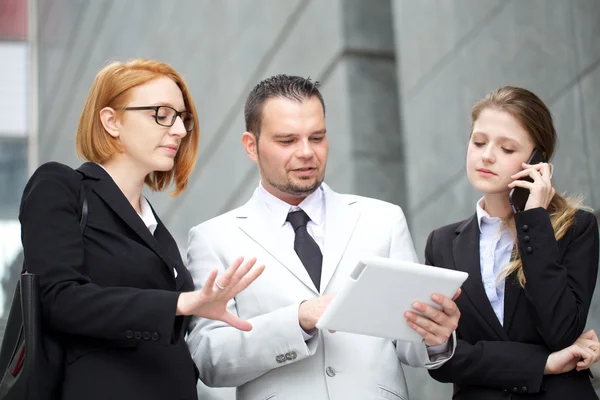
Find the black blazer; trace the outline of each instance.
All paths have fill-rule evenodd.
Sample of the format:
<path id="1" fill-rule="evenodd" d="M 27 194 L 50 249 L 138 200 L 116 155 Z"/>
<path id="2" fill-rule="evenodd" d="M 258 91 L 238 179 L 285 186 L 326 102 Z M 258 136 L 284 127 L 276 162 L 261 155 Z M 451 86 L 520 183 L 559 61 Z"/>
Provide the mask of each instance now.
<path id="1" fill-rule="evenodd" d="M 588 371 L 572 372 L 560 375 L 542 375 L 549 354 L 572 344 L 584 330 L 598 271 L 599 252 L 597 220 L 592 213 L 577 210 L 574 224 L 561 240 L 557 242 L 546 210 L 538 208 L 515 214 L 517 240 L 527 282 L 523 290 L 512 274 L 505 282 L 504 321 L 500 324 L 483 288 L 480 266 L 479 244 L 480 234 L 476 215 L 467 220 L 440 228 L 432 232 L 428 239 L 425 252 L 426 264 L 469 272 L 469 276 L 463 286 L 463 293 L 456 301 L 461 313 L 457 334 L 458 340 L 455 355 L 439 369 L 428 371 L 438 381 L 455 383 L 453 399 L 546 399 L 597 399 L 591 384 Z"/>
<path id="2" fill-rule="evenodd" d="M 193 290 L 193 281 L 183 263 L 175 241 L 157 216 L 158 225 L 153 236 L 118 187 L 101 166 L 87 162 L 79 168 L 83 175 L 60 163 L 47 163 L 38 168 L 26 186 L 21 203 L 20 216 L 25 262 L 30 273 L 39 275 L 46 327 L 61 338 L 67 348 L 62 400 L 147 399 L 197 399 L 196 385 L 197 379 L 196 371 L 184 339 L 190 317 L 176 317 L 176 304 L 180 292 Z M 81 211 L 80 191 L 82 179 L 89 209 L 86 227 L 82 236 L 79 225 Z"/>

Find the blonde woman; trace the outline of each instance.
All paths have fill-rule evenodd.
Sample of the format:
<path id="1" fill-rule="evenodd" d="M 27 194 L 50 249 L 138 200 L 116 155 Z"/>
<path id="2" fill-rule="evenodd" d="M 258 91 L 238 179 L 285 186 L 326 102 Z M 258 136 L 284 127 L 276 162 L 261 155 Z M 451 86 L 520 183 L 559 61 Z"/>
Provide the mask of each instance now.
<path id="1" fill-rule="evenodd" d="M 534 94 L 522 88 L 504 87 L 492 92 L 474 106 L 472 112 L 472 129 L 467 152 L 466 169 L 471 185 L 483 195 L 476 205 L 476 213 L 468 219 L 434 230 L 428 238 L 425 254 L 427 264 L 466 271 L 471 275 L 463 286 L 463 294 L 455 301 L 462 312 L 457 331 L 458 343 L 454 357 L 437 370 L 430 370 L 430 375 L 439 381 L 455 383 L 453 399 L 583 399 L 596 399 L 587 370 L 598 358 L 600 347 L 595 332 L 584 330 L 598 273 L 598 226 L 594 215 L 581 209 L 577 203 L 556 193 L 551 181 L 552 167 L 546 162 L 554 155 L 556 134 L 551 115 L 545 104 Z M 525 204 L 513 211 L 509 195 L 512 188 L 523 188 L 528 196 Z M 535 150 L 545 162 L 526 164 Z"/>

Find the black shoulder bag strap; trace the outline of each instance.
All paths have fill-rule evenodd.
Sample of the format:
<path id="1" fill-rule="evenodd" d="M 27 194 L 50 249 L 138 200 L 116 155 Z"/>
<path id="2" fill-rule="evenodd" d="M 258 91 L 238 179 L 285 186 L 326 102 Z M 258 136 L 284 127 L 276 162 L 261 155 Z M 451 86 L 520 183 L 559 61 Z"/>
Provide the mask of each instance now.
<path id="1" fill-rule="evenodd" d="M 88 213 L 88 206 L 87 197 L 85 191 L 84 178 L 82 178 L 80 185 L 80 203 L 81 207 L 80 226 L 80 230 L 83 235 L 86 226 Z"/>

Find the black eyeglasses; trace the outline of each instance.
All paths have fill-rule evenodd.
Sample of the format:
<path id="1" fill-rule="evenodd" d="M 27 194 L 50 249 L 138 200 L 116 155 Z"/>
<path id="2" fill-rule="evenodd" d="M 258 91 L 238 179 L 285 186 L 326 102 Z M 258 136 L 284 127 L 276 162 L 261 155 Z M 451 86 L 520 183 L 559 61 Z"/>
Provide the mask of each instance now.
<path id="1" fill-rule="evenodd" d="M 187 132 L 191 132 L 194 127 L 194 122 L 193 113 L 186 111 L 179 111 L 169 106 L 141 106 L 137 107 L 126 107 L 122 110 L 154 110 L 155 112 L 154 117 L 157 124 L 165 127 L 169 127 L 173 126 L 177 118 L 180 117 L 184 125 L 184 127 Z"/>

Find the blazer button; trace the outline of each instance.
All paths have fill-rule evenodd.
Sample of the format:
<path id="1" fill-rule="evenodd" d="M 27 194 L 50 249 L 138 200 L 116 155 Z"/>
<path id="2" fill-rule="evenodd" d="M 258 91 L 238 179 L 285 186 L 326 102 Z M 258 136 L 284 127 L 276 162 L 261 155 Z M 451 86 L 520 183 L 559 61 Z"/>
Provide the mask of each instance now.
<path id="1" fill-rule="evenodd" d="M 529 226 L 525 224 L 525 225 L 522 226 L 522 230 L 523 232 L 527 232 L 529 230 Z"/>
<path id="2" fill-rule="evenodd" d="M 528 392 L 528 388 L 525 386 L 524 385 L 521 389 L 521 391 L 525 393 Z"/>
<path id="3" fill-rule="evenodd" d="M 142 333 L 138 331 L 136 331 L 134 335 L 135 339 L 140 340 L 142 337 Z"/>
<path id="4" fill-rule="evenodd" d="M 518 388 L 514 387 L 512 390 L 512 392 L 517 393 L 518 392 Z"/>
<path id="5" fill-rule="evenodd" d="M 131 339 L 132 339 L 134 335 L 132 330 L 127 330 L 125 333 L 126 338 Z"/>
<path id="6" fill-rule="evenodd" d="M 533 251 L 532 247 L 528 247 L 527 246 L 526 251 L 528 254 L 532 254 L 533 252 Z"/>
<path id="7" fill-rule="evenodd" d="M 326 370 L 326 374 L 330 377 L 334 377 L 336 376 L 336 372 L 334 368 L 330 367 L 327 367 Z"/>
<path id="8" fill-rule="evenodd" d="M 286 358 L 285 355 L 281 355 L 283 354 L 276 356 L 276 360 L 278 363 L 282 363 L 285 362 Z"/>
<path id="9" fill-rule="evenodd" d="M 157 332 L 153 332 L 151 335 L 151 339 L 154 341 L 158 341 L 160 336 L 159 335 Z"/>
<path id="10" fill-rule="evenodd" d="M 286 360 L 290 361 L 295 359 L 297 356 L 296 352 L 287 352 L 285 356 Z"/>
<path id="11" fill-rule="evenodd" d="M 150 333 L 148 331 L 144 331 L 143 334 L 144 341 L 145 340 L 149 340 L 150 338 Z"/>
<path id="12" fill-rule="evenodd" d="M 526 243 L 530 242 L 530 238 L 529 236 L 525 236 L 524 238 L 524 242 L 526 242 Z"/>

